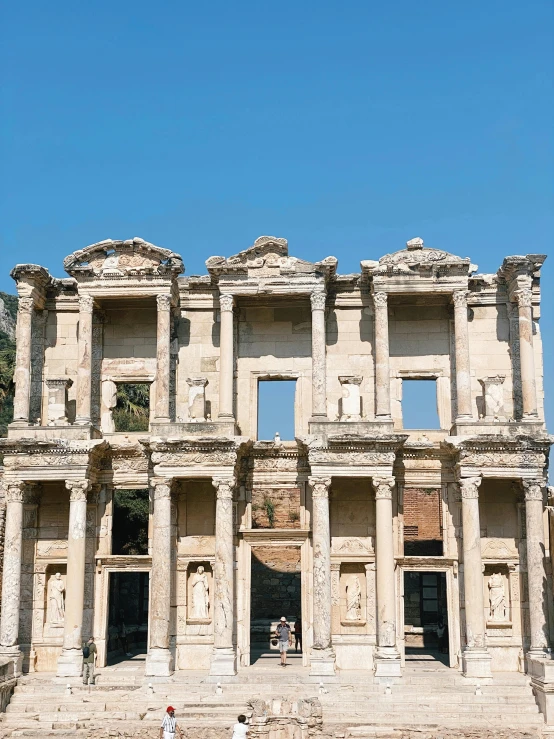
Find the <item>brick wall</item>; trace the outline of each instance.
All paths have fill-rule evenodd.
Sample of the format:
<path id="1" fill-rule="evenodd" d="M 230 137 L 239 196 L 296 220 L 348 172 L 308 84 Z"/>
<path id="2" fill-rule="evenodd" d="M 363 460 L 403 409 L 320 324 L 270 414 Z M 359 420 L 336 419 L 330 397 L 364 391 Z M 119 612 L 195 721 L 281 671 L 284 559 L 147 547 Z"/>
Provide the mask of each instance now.
<path id="1" fill-rule="evenodd" d="M 410 488 L 404 490 L 404 541 L 431 540 L 442 540 L 441 519 L 441 501 L 440 488 Z"/>
<path id="2" fill-rule="evenodd" d="M 300 528 L 300 488 L 263 488 L 252 490 L 252 528 Z"/>

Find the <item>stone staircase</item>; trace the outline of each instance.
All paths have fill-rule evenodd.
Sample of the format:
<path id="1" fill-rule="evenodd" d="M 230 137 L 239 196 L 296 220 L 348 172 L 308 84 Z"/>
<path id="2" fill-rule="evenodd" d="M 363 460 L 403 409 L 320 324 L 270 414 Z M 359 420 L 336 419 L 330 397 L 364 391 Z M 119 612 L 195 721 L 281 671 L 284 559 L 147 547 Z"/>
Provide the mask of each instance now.
<path id="1" fill-rule="evenodd" d="M 496 673 L 491 684 L 478 686 L 464 680 L 455 670 L 424 670 L 407 667 L 401 680 L 391 685 L 373 683 L 366 673 L 344 673 L 335 680 L 323 686 L 309 678 L 305 670 L 250 670 L 242 672 L 238 681 L 218 685 L 206 682 L 205 674 L 176 674 L 171 680 L 149 684 L 140 672 L 120 673 L 100 672 L 96 686 L 86 687 L 79 682 L 71 681 L 71 695 L 67 688 L 67 682 L 45 674 L 24 676 L 19 682 L 0 726 L 5 736 L 42 737 L 48 735 L 86 736 L 91 729 L 116 730 L 120 728 L 140 730 L 150 727 L 155 737 L 168 703 L 174 706 L 181 727 L 231 727 L 239 713 L 246 712 L 248 699 L 259 697 L 319 697 L 322 703 L 324 728 L 343 732 L 348 726 L 356 736 L 369 736 L 377 729 L 422 728 L 536 730 L 537 736 L 544 724 L 526 676 L 512 673 Z"/>

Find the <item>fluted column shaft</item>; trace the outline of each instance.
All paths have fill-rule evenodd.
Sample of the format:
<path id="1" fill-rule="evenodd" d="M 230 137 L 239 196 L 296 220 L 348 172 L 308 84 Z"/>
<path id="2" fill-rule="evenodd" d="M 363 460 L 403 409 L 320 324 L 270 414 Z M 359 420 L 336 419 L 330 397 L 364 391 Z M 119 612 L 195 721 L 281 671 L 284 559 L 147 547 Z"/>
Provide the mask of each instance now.
<path id="1" fill-rule="evenodd" d="M 233 512 L 233 500 L 234 478 L 213 478 L 212 483 L 216 490 L 215 552 L 214 575 L 214 652 L 210 671 L 212 675 L 223 675 L 236 674 L 236 659 L 233 641 L 234 590 L 235 586 Z"/>
<path id="2" fill-rule="evenodd" d="M 225 294 L 220 296 L 220 368 L 219 409 L 218 418 L 225 420 L 234 420 L 233 403 L 234 348 L 234 326 L 233 313 L 234 299 L 232 295 Z"/>
<path id="3" fill-rule="evenodd" d="M 533 338 L 532 297 L 531 287 L 525 287 L 515 292 L 518 305 L 519 342 L 520 346 L 520 364 L 522 395 L 523 417 L 534 419 L 538 417 L 537 408 L 537 400 Z"/>
<path id="4" fill-rule="evenodd" d="M 462 419 L 472 419 L 470 359 L 468 323 L 467 291 L 463 290 L 453 292 L 454 313 L 455 352 L 456 372 L 457 418 Z"/>
<path id="5" fill-rule="evenodd" d="M 87 479 L 79 481 L 66 481 L 66 486 L 70 493 L 67 562 L 65 613 L 63 643 L 63 649 L 58 661 L 58 669 L 57 673 L 60 677 L 80 675 L 82 664 L 82 633 L 84 602 L 85 563 L 86 551 L 86 529 L 87 493 L 90 488 L 90 483 Z"/>
<path id="6" fill-rule="evenodd" d="M 171 479 L 155 478 L 151 480 L 153 500 L 152 564 L 150 586 L 150 599 L 151 605 L 149 639 L 149 647 L 146 665 L 146 676 L 169 676 L 173 671 L 173 657 L 170 650 L 171 583 L 171 555 L 172 539 L 171 516 Z"/>
<path id="7" fill-rule="evenodd" d="M 30 297 L 21 297 L 18 301 L 18 308 L 16 330 L 16 352 L 14 378 L 15 385 L 14 406 L 14 422 L 29 423 L 30 399 L 31 370 L 32 322 L 34 307 L 34 300 Z"/>
<path id="8" fill-rule="evenodd" d="M 544 543 L 543 510 L 543 485 L 541 480 L 524 480 L 526 521 L 527 567 L 529 606 L 529 617 L 531 637 L 529 654 L 539 657 L 546 657 L 549 650 L 547 617 L 546 613 L 547 603 L 547 584 L 544 563 L 545 552 Z"/>
<path id="9" fill-rule="evenodd" d="M 388 297 L 386 292 L 375 292 L 373 296 L 375 329 L 375 345 L 374 349 L 375 359 L 375 373 L 376 403 L 375 414 L 377 418 L 390 419 L 391 415 L 390 390 L 390 369 L 389 346 L 388 305 Z"/>
<path id="10" fill-rule="evenodd" d="M 0 627 L 0 652 L 5 653 L 13 653 L 16 658 L 16 668 L 21 669 L 17 665 L 19 622 L 21 579 L 23 509 L 23 501 L 24 483 L 9 483 L 6 490 L 6 509 L 2 593 L 2 607 Z"/>
<path id="11" fill-rule="evenodd" d="M 155 417 L 158 422 L 170 422 L 170 366 L 171 318 L 171 296 L 167 294 L 156 295 L 157 305 L 157 342 L 156 365 L 156 394 Z"/>
<path id="12" fill-rule="evenodd" d="M 322 291 L 311 293 L 312 329 L 312 419 L 317 420 L 327 420 L 326 399 L 326 333 L 325 316 L 326 294 Z"/>
<path id="13" fill-rule="evenodd" d="M 486 648 L 486 630 L 484 606 L 483 580 L 478 489 L 481 483 L 481 476 L 480 477 L 464 478 L 459 481 L 462 504 L 462 530 L 463 542 L 465 613 L 466 629 L 466 644 L 464 648 L 463 661 L 464 675 L 476 677 L 490 677 L 490 656 Z"/>
<path id="14" fill-rule="evenodd" d="M 92 334 L 94 303 L 93 297 L 89 295 L 81 295 L 79 299 L 78 357 L 76 399 L 76 423 L 86 425 L 91 423 L 92 362 Z"/>

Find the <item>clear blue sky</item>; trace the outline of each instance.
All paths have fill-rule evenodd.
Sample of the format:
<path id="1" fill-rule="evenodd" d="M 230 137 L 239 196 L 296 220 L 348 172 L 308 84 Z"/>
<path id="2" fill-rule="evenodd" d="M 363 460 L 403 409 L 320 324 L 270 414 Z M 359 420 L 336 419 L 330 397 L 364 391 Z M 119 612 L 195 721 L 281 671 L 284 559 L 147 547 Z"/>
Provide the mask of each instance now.
<path id="1" fill-rule="evenodd" d="M 552 40 L 554 27 L 552 4 L 546 0 L 383 2 L 181 2 L 108 1 L 47 3 L 23 0 L 4 4 L 0 58 L 2 70 L 2 144 L 0 289 L 14 292 L 8 271 L 15 262 L 40 262 L 62 277 L 61 260 L 69 252 L 100 239 L 139 236 L 182 253 L 189 274 L 204 272 L 204 259 L 213 254 L 231 254 L 249 245 L 260 233 L 285 236 L 293 253 L 312 260 L 336 254 L 341 272 L 358 271 L 359 262 L 402 247 L 407 239 L 421 235 L 429 245 L 474 258 L 482 271 L 496 271 L 504 254 L 540 252 L 552 255 L 544 268 L 543 332 L 551 388 L 550 423 L 554 427 L 553 384 L 554 353 L 553 152 Z"/>

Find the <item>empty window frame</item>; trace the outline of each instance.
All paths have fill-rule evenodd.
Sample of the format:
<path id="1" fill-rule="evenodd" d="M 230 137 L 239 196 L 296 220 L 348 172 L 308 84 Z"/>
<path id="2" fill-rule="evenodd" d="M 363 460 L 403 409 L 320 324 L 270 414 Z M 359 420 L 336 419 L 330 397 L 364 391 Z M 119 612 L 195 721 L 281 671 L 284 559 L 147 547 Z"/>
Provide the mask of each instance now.
<path id="1" fill-rule="evenodd" d="M 296 380 L 273 380 L 258 380 L 258 431 L 257 436 L 258 440 L 273 440 L 278 433 L 281 440 L 295 440 L 295 402 Z"/>
<path id="2" fill-rule="evenodd" d="M 404 429 L 417 429 L 432 430 L 441 428 L 439 419 L 437 403 L 437 383 L 435 379 L 402 379 L 402 424 Z"/>
<path id="3" fill-rule="evenodd" d="M 116 432 L 137 432 L 149 430 L 150 403 L 150 383 L 117 383 L 117 401 L 116 406 L 113 411 L 113 419 Z"/>

